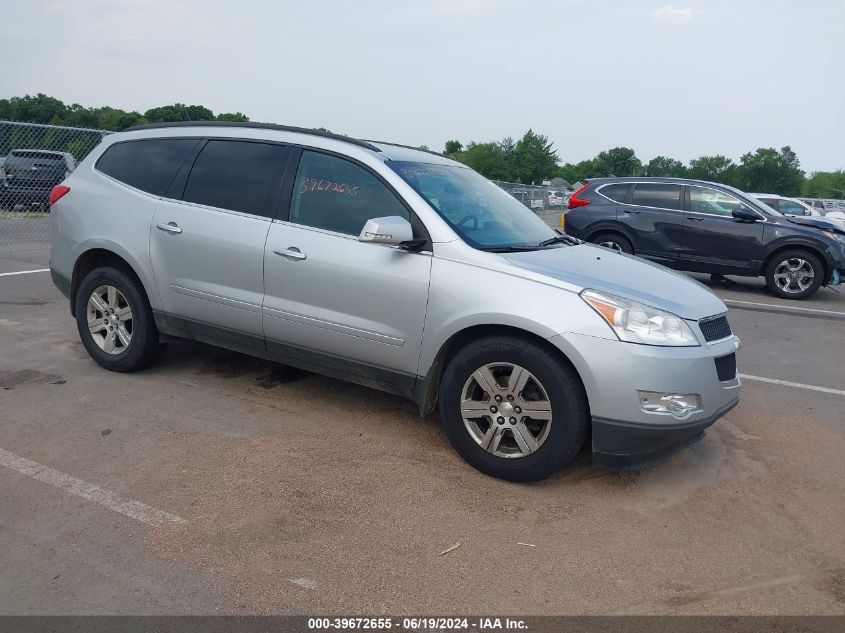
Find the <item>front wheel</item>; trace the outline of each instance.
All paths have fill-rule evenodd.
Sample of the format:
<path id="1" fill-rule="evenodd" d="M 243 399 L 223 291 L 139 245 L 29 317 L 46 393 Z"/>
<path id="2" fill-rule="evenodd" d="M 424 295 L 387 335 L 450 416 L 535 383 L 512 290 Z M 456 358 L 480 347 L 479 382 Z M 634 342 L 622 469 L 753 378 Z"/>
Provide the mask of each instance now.
<path id="1" fill-rule="evenodd" d="M 123 270 L 110 267 L 101 267 L 93 270 L 84 278 L 77 291 L 75 308 L 78 330 L 84 346 L 93 360 L 105 368 L 113 371 L 126 372 L 138 370 L 152 363 L 160 354 L 162 347 L 149 303 L 145 293 L 137 279 Z"/>
<path id="2" fill-rule="evenodd" d="M 583 387 L 574 369 L 551 352 L 531 342 L 511 337 L 492 337 L 474 342 L 460 350 L 447 365 L 440 387 L 439 402 L 441 418 L 450 441 L 461 456 L 481 472 L 509 481 L 527 481 L 541 479 L 569 464 L 583 447 L 588 425 L 587 403 Z"/>
<path id="3" fill-rule="evenodd" d="M 818 257 L 804 250 L 797 249 L 784 251 L 773 257 L 766 267 L 765 276 L 768 288 L 771 292 L 780 298 L 798 300 L 807 298 L 814 294 L 824 281 L 824 268 Z"/>

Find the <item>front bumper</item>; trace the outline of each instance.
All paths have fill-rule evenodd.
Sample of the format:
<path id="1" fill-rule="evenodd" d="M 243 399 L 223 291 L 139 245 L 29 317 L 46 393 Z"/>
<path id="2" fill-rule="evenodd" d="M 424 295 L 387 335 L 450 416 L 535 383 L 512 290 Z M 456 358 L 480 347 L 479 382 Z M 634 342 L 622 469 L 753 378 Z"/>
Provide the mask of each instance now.
<path id="1" fill-rule="evenodd" d="M 621 421 L 593 418 L 592 423 L 592 448 L 594 465 L 617 470 L 636 470 L 659 462 L 703 438 L 704 430 L 738 404 L 737 399 L 706 419 L 693 422 L 681 422 L 669 425 L 653 425 L 633 424 Z"/>
<path id="2" fill-rule="evenodd" d="M 729 380 L 719 381 L 715 359 L 737 353 L 739 341 L 734 335 L 721 341 L 694 347 L 664 347 L 634 344 L 587 335 L 567 333 L 549 338 L 570 360 L 581 377 L 588 399 L 593 425 L 593 452 L 597 463 L 616 468 L 636 468 L 658 461 L 700 438 L 704 430 L 737 404 L 739 399 L 740 381 L 738 372 Z M 641 405 L 640 391 L 686 394 L 698 394 L 701 400 L 700 410 L 683 419 L 678 419 L 669 414 L 644 411 Z"/>

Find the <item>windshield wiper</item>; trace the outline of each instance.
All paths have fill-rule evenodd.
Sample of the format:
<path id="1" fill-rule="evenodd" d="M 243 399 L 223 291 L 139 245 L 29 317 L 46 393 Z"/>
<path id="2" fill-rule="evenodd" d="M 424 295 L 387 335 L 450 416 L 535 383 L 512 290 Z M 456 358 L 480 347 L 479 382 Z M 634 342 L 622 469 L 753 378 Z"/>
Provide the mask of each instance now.
<path id="1" fill-rule="evenodd" d="M 546 240 L 542 241 L 538 244 L 539 247 L 543 247 L 559 243 L 571 245 L 578 245 L 582 243 L 581 240 L 568 235 L 560 234 Z"/>
<path id="2" fill-rule="evenodd" d="M 518 252 L 533 251 L 537 250 L 538 246 L 518 246 L 515 245 L 511 246 L 487 247 L 480 249 L 486 252 L 499 253 Z"/>

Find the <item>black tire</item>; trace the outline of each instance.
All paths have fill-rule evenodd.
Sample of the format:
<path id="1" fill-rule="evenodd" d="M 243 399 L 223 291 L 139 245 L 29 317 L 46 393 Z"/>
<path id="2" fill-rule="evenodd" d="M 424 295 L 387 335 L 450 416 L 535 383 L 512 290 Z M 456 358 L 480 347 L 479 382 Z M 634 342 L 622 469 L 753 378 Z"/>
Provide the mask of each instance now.
<path id="1" fill-rule="evenodd" d="M 100 267 L 91 271 L 82 281 L 77 291 L 75 310 L 78 329 L 83 344 L 91 357 L 101 366 L 112 371 L 121 372 L 136 371 L 148 366 L 158 358 L 164 346 L 159 341 L 159 335 L 145 291 L 135 276 L 127 270 L 111 267 Z M 104 285 L 112 286 L 121 292 L 132 312 L 131 337 L 129 344 L 121 353 L 114 355 L 103 350 L 96 342 L 88 326 L 87 307 L 89 299 L 96 289 Z"/>
<path id="2" fill-rule="evenodd" d="M 779 253 L 770 259 L 765 270 L 765 277 L 768 289 L 773 294 L 783 299 L 796 300 L 806 299 L 815 293 L 823 283 L 825 270 L 819 258 L 807 250 L 801 249 L 790 249 Z M 813 279 L 809 286 L 803 290 L 788 291 L 780 287 L 775 276 L 781 266 L 786 264 L 790 259 L 795 263 L 802 259 L 813 271 Z M 791 287 L 795 285 L 790 283 Z"/>
<path id="3" fill-rule="evenodd" d="M 601 233 L 594 236 L 590 239 L 591 242 L 598 245 L 615 244 L 617 248 L 608 246 L 608 248 L 612 248 L 628 254 L 633 254 L 634 252 L 631 242 L 623 236 L 617 233 Z"/>
<path id="4" fill-rule="evenodd" d="M 581 382 L 575 370 L 566 362 L 544 348 L 530 341 L 514 337 L 497 336 L 474 341 L 457 352 L 447 365 L 439 388 L 439 406 L 441 419 L 449 439 L 456 450 L 468 463 L 485 474 L 511 481 L 530 481 L 544 478 L 568 465 L 577 455 L 584 444 L 589 422 L 587 399 Z M 509 363 L 526 369 L 543 385 L 551 405 L 552 419 L 546 438 L 534 452 L 518 457 L 501 457 L 489 452 L 474 439 L 464 422 L 461 410 L 464 386 L 475 371 L 491 363 Z M 490 427 L 497 423 L 490 416 Z"/>

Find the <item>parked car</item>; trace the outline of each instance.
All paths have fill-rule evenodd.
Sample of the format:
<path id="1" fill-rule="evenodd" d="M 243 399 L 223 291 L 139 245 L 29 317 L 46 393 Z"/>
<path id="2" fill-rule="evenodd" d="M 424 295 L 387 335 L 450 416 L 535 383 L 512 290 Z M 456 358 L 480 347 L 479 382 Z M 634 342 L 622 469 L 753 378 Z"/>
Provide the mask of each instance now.
<path id="1" fill-rule="evenodd" d="M 68 176 L 76 167 L 75 159 L 70 153 L 41 150 L 15 149 L 8 154 L 3 165 L 5 176 L 0 184 L 0 209 L 16 205 L 46 204 L 52 188 Z"/>
<path id="2" fill-rule="evenodd" d="M 772 208 L 787 216 L 811 216 L 820 217 L 824 215 L 821 211 L 798 199 L 781 196 L 776 194 L 756 193 L 748 193 L 748 195 L 762 201 Z"/>
<path id="3" fill-rule="evenodd" d="M 4 165 L 6 160 L 6 156 L 0 156 L 0 188 L 6 185 L 6 179 Z"/>
<path id="4" fill-rule="evenodd" d="M 838 285 L 845 268 L 845 231 L 821 218 L 785 216 L 754 198 L 732 187 L 698 180 L 662 178 L 598 178 L 590 181 L 570 197 L 566 223 L 567 233 L 582 239 L 653 260 L 671 268 L 722 275 L 765 276 L 768 288 L 773 294 L 786 299 L 803 299 L 812 295 L 823 285 Z"/>
<path id="5" fill-rule="evenodd" d="M 547 203 L 549 207 L 562 207 L 566 202 L 566 193 L 563 191 L 549 191 L 547 198 Z"/>
<path id="6" fill-rule="evenodd" d="M 195 124 L 143 126 L 108 136 L 51 195 L 51 267 L 53 283 L 67 296 L 84 346 L 95 362 L 112 371 L 134 371 L 154 362 L 169 337 L 194 339 L 405 396 L 415 401 L 422 416 L 438 410 L 452 445 L 468 462 L 485 473 L 511 480 L 536 480 L 571 462 L 589 435 L 596 462 L 626 468 L 658 459 L 700 438 L 703 430 L 737 404 L 740 388 L 735 353 L 740 345 L 727 323 L 725 303 L 700 284 L 637 258 L 614 253 L 558 233 L 513 198 L 469 168 L 443 156 L 402 146 L 267 124 Z"/>

